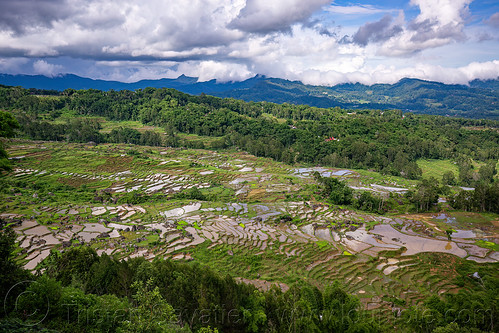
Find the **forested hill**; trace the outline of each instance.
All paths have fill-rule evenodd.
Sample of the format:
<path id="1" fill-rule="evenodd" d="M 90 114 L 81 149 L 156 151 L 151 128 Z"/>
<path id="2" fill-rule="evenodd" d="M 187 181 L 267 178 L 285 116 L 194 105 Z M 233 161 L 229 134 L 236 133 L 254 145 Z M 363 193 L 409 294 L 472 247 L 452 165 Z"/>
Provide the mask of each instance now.
<path id="1" fill-rule="evenodd" d="M 471 81 L 469 85 L 451 85 L 414 79 L 403 79 L 394 84 L 377 84 L 370 86 L 359 84 L 342 84 L 331 87 L 306 85 L 300 82 L 259 76 L 240 82 L 219 83 L 214 80 L 198 83 L 197 78 L 181 76 L 176 79 L 144 80 L 132 83 L 113 81 L 95 80 L 68 74 L 54 77 L 0 74 L 0 84 L 29 88 L 62 90 L 69 89 L 130 90 L 143 89 L 147 87 L 162 88 L 173 88 L 189 94 L 199 95 L 203 93 L 221 97 L 231 97 L 248 101 L 265 101 L 279 103 L 300 104 L 326 108 L 335 106 L 351 109 L 398 109 L 407 112 L 474 118 L 499 119 L 499 80 Z"/>
<path id="2" fill-rule="evenodd" d="M 9 110 L 18 120 L 23 134 L 32 139 L 39 140 L 86 142 L 121 142 L 151 145 L 183 146 L 176 133 L 181 133 L 216 138 L 218 148 L 238 147 L 254 155 L 268 157 L 287 163 L 305 163 L 346 168 L 373 169 L 383 173 L 415 179 L 421 178 L 421 171 L 416 163 L 417 159 L 453 159 L 459 163 L 462 186 L 474 184 L 471 158 L 495 166 L 499 157 L 499 122 L 492 120 L 479 120 L 404 113 L 399 110 L 359 110 L 355 112 L 338 108 L 321 108 L 264 102 L 246 102 L 229 98 L 223 99 L 207 95 L 194 96 L 167 88 L 149 88 L 133 91 L 67 90 L 63 92 L 26 90 L 18 87 L 0 87 L 0 109 Z M 160 138 L 158 133 L 141 133 L 126 127 L 116 129 L 105 135 L 100 133 L 99 116 L 111 121 L 137 121 L 144 125 L 165 128 L 165 138 Z"/>

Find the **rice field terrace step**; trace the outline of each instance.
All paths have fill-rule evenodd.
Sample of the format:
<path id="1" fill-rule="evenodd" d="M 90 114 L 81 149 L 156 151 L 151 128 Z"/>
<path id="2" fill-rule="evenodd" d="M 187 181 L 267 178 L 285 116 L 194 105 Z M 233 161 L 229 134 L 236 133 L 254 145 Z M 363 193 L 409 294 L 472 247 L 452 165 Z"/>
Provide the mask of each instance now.
<path id="1" fill-rule="evenodd" d="M 342 264 L 338 266 L 337 266 L 339 271 L 342 271 L 354 268 L 355 270 L 356 268 L 356 263 L 354 262 L 347 262 Z"/>
<path id="2" fill-rule="evenodd" d="M 350 284 L 352 288 L 356 288 L 358 284 L 359 285 L 366 285 L 365 279 L 363 277 L 356 275 L 355 275 L 351 278 L 350 283 Z"/>
<path id="3" fill-rule="evenodd" d="M 341 275 L 348 276 L 348 277 L 355 276 L 356 268 L 354 266 L 343 269 L 340 269 L 339 272 Z"/>
<path id="4" fill-rule="evenodd" d="M 429 276 L 427 275 L 423 278 L 423 282 L 432 286 L 442 281 L 442 278 L 433 275 Z"/>
<path id="5" fill-rule="evenodd" d="M 385 289 L 384 286 L 384 282 L 377 280 L 372 286 L 375 291 L 375 293 L 379 295 L 384 293 Z"/>
<path id="6" fill-rule="evenodd" d="M 313 278 L 315 279 L 322 276 L 326 274 L 327 270 L 325 266 L 316 265 L 309 271 L 308 276 Z"/>

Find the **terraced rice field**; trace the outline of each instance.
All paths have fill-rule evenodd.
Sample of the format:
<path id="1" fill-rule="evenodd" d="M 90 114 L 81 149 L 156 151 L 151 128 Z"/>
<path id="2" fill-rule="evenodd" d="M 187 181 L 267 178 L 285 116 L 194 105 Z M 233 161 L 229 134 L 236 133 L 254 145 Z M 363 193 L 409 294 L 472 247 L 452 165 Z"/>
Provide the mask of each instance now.
<path id="1" fill-rule="evenodd" d="M 124 258 L 144 257 L 149 260 L 159 257 L 177 260 L 195 260 L 262 288 L 270 288 L 273 284 L 285 290 L 290 284 L 305 279 L 320 287 L 337 279 L 344 284 L 347 290 L 358 295 L 367 309 L 390 311 L 395 296 L 404 305 L 414 304 L 429 294 L 457 290 L 453 275 L 453 264 L 465 260 L 483 264 L 498 265 L 499 253 L 476 245 L 479 239 L 496 242 L 498 222 L 491 216 L 479 226 L 459 229 L 449 241 L 442 229 L 443 220 L 433 214 L 419 215 L 382 216 L 353 211 L 315 201 L 309 185 L 313 183 L 310 173 L 315 170 L 332 177 L 342 177 L 355 186 L 385 193 L 402 194 L 406 188 L 373 183 L 352 170 L 296 168 L 239 152 L 220 152 L 158 148 L 141 148 L 131 154 L 132 147 L 124 145 L 105 145 L 93 146 L 64 144 L 64 149 L 55 143 L 17 141 L 10 144 L 10 153 L 15 159 L 15 169 L 6 178 L 15 185 L 15 192 L 3 192 L 0 217 L 4 222 L 13 226 L 18 235 L 18 259 L 29 270 L 43 269 L 43 260 L 53 251 L 61 251 L 74 246 L 92 246 L 99 253 Z M 191 199 L 177 196 L 195 188 L 200 190 L 206 200 Z"/>

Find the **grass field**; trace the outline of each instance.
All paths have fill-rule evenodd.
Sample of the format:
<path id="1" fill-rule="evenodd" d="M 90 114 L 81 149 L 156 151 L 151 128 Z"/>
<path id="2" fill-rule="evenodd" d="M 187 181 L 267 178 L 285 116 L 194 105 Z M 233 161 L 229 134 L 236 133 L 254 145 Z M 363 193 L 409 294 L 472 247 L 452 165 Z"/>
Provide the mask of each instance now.
<path id="1" fill-rule="evenodd" d="M 164 133 L 164 129 L 160 127 L 154 126 L 149 126 L 145 125 L 138 121 L 111 121 L 107 120 L 103 117 L 100 117 L 99 122 L 103 128 L 99 131 L 102 133 L 110 133 L 114 129 L 121 127 L 126 127 L 134 129 L 140 132 L 149 131 L 153 131 L 159 133 Z"/>
<path id="2" fill-rule="evenodd" d="M 423 178 L 428 178 L 433 177 L 440 181 L 441 181 L 444 173 L 449 171 L 453 172 L 457 179 L 459 172 L 457 165 L 453 161 L 449 160 L 427 160 L 421 159 L 417 161 L 418 166 L 420 167 L 423 173 Z"/>

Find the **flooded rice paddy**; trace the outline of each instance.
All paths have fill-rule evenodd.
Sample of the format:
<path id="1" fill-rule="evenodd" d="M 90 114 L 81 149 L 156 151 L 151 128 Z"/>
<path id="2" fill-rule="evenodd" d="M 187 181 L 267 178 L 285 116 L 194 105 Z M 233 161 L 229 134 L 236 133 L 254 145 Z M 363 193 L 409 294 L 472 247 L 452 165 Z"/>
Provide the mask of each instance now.
<path id="1" fill-rule="evenodd" d="M 21 247 L 26 251 L 25 268 L 34 269 L 38 263 L 46 257 L 52 248 L 99 243 L 100 252 L 126 257 L 135 257 L 140 251 L 151 260 L 156 256 L 171 257 L 180 252 L 184 252 L 205 242 L 211 247 L 224 244 L 245 246 L 263 251 L 270 250 L 288 257 L 301 256 L 303 245 L 323 241 L 327 242 L 333 249 L 337 249 L 337 256 L 341 256 L 344 249 L 352 254 L 376 256 L 383 250 L 401 250 L 402 257 L 425 252 L 448 253 L 459 257 L 481 262 L 498 262 L 499 258 L 498 253 L 478 246 L 472 241 L 478 236 L 471 230 L 457 230 L 450 241 L 442 236 L 431 236 L 413 231 L 421 226 L 421 222 L 408 219 L 379 217 L 370 217 L 379 223 L 370 229 L 357 221 L 368 218 L 353 212 L 333 209 L 326 205 L 314 205 L 308 202 L 292 202 L 273 204 L 264 204 L 230 203 L 208 207 L 208 203 L 194 202 L 192 203 L 160 212 L 156 221 L 144 222 L 139 218 L 147 213 L 146 209 L 140 206 L 123 205 L 90 207 L 91 214 L 102 217 L 102 223 L 87 223 L 47 226 L 38 224 L 35 220 L 25 220 L 18 222 L 14 229 L 18 234 Z M 299 226 L 278 220 L 284 213 L 310 222 Z M 136 246 L 152 235 L 158 235 L 159 241 L 155 248 Z M 129 241 L 124 237 L 124 233 L 137 233 L 139 241 Z M 119 212 L 128 222 L 111 222 L 112 217 Z M 381 270 L 387 275 L 400 266 L 392 265 Z M 447 216 L 437 216 L 436 219 L 447 219 Z M 131 216 L 138 219 L 130 220 Z"/>

